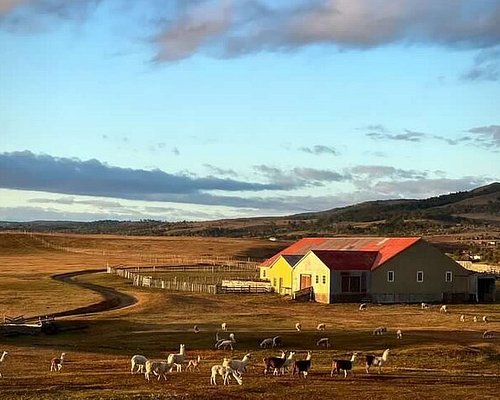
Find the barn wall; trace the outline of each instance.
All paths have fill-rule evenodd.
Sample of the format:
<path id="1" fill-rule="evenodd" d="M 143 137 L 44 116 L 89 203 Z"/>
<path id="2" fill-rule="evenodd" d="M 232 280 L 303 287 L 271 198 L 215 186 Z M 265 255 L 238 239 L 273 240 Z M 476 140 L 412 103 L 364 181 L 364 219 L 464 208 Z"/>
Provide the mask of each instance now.
<path id="1" fill-rule="evenodd" d="M 434 247 L 421 240 L 393 258 L 380 267 L 373 271 L 371 290 L 373 301 L 388 302 L 402 302 L 441 301 L 445 298 L 455 298 L 465 302 L 468 298 L 469 288 L 469 272 L 457 263 Z M 394 282 L 388 282 L 387 277 L 388 271 L 394 271 Z M 417 282 L 417 271 L 423 271 L 424 275 L 423 282 Z M 452 282 L 446 282 L 445 278 L 446 271 L 452 272 Z"/>
<path id="2" fill-rule="evenodd" d="M 279 293 L 283 295 L 288 294 L 292 294 L 292 268 L 288 262 L 284 258 L 280 256 L 271 266 L 268 273 L 270 282 L 274 289 L 276 293 Z M 280 277 L 281 279 L 281 285 L 280 282 Z"/>
<path id="3" fill-rule="evenodd" d="M 293 290 L 295 291 L 300 289 L 300 274 L 310 274 L 311 278 L 312 286 L 314 290 L 315 300 L 321 303 L 330 303 L 330 269 L 323 264 L 314 253 L 308 252 L 295 266 L 293 270 Z M 325 280 L 323 284 L 323 276 Z"/>

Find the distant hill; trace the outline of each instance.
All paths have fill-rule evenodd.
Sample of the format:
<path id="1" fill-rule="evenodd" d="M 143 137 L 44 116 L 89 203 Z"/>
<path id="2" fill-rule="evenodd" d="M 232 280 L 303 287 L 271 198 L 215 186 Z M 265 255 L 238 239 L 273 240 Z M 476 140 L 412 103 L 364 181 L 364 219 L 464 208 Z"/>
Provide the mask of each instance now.
<path id="1" fill-rule="evenodd" d="M 312 213 L 299 214 L 283 217 L 246 218 L 196 222 L 166 222 L 153 220 L 131 221 L 119 221 L 109 220 L 89 222 L 36 221 L 23 223 L 0 222 L 0 229 L 17 230 L 27 230 L 47 232 L 97 233 L 136 235 L 169 235 L 247 237 L 275 237 L 281 239 L 293 239 L 298 237 L 342 234 L 387 235 L 425 235 L 466 232 L 473 230 L 500 230 L 500 183 L 493 183 L 470 191 L 458 192 L 420 200 L 413 199 L 370 201 L 350 206 Z"/>

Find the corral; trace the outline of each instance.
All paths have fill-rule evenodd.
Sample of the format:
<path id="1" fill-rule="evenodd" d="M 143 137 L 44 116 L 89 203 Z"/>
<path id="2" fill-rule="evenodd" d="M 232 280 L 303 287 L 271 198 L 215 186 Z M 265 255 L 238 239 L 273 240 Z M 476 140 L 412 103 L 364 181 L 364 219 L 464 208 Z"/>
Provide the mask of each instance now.
<path id="1" fill-rule="evenodd" d="M 1 398 L 46 399 L 160 399 L 183 398 L 209 399 L 216 398 L 265 399 L 298 398 L 324 399 L 349 396 L 355 398 L 408 398 L 433 399 L 442 397 L 475 399 L 496 398 L 499 390 L 500 343 L 498 337 L 482 338 L 485 330 L 499 331 L 500 311 L 497 304 L 459 304 L 450 306 L 448 313 L 440 313 L 438 304 L 424 310 L 415 305 L 369 305 L 366 310 L 358 311 L 359 304 L 338 304 L 298 303 L 274 294 L 240 295 L 233 294 L 213 295 L 165 291 L 133 286 L 130 281 L 105 273 L 80 274 L 73 277 L 74 283 L 90 285 L 87 289 L 52 280 L 49 275 L 94 268 L 101 266 L 145 261 L 147 253 L 171 253 L 195 242 L 200 252 L 213 252 L 233 256 L 254 256 L 262 259 L 278 251 L 277 244 L 266 241 L 184 238 L 130 238 L 95 236 L 56 236 L 43 238 L 52 246 L 42 245 L 40 241 L 25 235 L 2 234 L 0 243 L 1 279 L 0 283 L 2 314 L 46 315 L 103 301 L 101 296 L 90 288 L 103 287 L 135 297 L 137 304 L 110 311 L 56 319 L 62 327 L 77 322 L 85 326 L 84 330 L 68 331 L 55 335 L 0 337 L 0 350 L 9 353 L 1 367 Z M 160 359 L 178 350 L 180 343 L 185 343 L 189 360 L 201 355 L 200 372 L 169 373 L 165 381 L 147 383 L 141 375 L 130 375 L 130 357 L 137 353 Z M 286 350 L 297 350 L 297 359 L 304 359 L 307 350 L 312 350 L 312 369 L 306 380 L 291 376 L 263 376 L 261 359 L 265 356 L 278 354 L 276 350 L 258 348 L 261 339 L 281 335 Z M 352 352 L 381 354 L 385 348 L 391 348 L 391 354 L 382 374 L 365 374 L 362 360 L 354 366 L 354 375 L 347 378 L 329 377 L 332 358 L 348 358 Z M 253 353 L 248 372 L 243 375 L 243 385 L 210 386 L 210 365 L 222 363 L 223 356 L 240 358 L 249 351 Z M 235 352 L 214 350 L 214 335 L 222 322 L 227 322 L 228 330 L 236 335 Z M 60 373 L 49 373 L 50 359 L 66 352 L 65 366 Z M 318 349 L 316 343 L 320 337 L 330 337 L 331 347 Z M 381 325 L 388 326 L 388 334 L 372 336 L 373 329 Z M 473 322 L 473 317 L 487 315 L 490 322 Z M 316 332 L 318 322 L 326 323 L 326 331 Z M 396 329 L 402 329 L 404 339 L 396 339 Z M 300 333 L 294 328 L 297 322 L 303 326 Z M 193 333 L 193 325 L 199 326 L 199 333 Z"/>

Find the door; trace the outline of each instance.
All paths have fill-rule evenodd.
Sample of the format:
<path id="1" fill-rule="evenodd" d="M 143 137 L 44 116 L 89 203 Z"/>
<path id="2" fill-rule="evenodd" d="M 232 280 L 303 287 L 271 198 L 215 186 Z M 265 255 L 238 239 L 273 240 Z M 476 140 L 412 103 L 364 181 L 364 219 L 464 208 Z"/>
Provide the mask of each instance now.
<path id="1" fill-rule="evenodd" d="M 283 279 L 281 276 L 279 279 L 279 288 L 278 292 L 282 294 L 283 286 Z"/>
<path id="2" fill-rule="evenodd" d="M 311 282 L 312 283 L 311 275 L 305 275 L 301 274 L 300 277 L 300 289 L 304 289 L 305 288 L 310 287 L 312 286 Z"/>

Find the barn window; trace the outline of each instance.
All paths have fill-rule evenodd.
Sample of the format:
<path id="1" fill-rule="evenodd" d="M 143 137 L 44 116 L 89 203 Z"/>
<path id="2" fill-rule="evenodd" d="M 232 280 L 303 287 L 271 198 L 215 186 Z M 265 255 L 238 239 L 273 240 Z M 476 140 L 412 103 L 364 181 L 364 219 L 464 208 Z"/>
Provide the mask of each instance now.
<path id="1" fill-rule="evenodd" d="M 453 276 L 452 271 L 446 271 L 445 276 L 445 282 L 452 282 Z"/>
<path id="2" fill-rule="evenodd" d="M 326 275 L 323 275 L 322 278 L 322 283 L 325 284 L 326 284 Z"/>
<path id="3" fill-rule="evenodd" d="M 319 275 L 317 275 L 315 276 L 316 282 L 316 284 L 319 284 Z"/>
<path id="4" fill-rule="evenodd" d="M 266 271 L 264 268 L 262 271 L 263 278 L 267 277 L 266 276 Z"/>
<path id="5" fill-rule="evenodd" d="M 277 285 L 277 279 L 275 278 L 273 278 L 273 286 L 276 287 Z"/>
<path id="6" fill-rule="evenodd" d="M 394 282 L 394 271 L 387 271 L 387 281 L 390 282 Z"/>
<path id="7" fill-rule="evenodd" d="M 417 271 L 417 282 L 423 282 L 424 278 L 424 272 L 422 271 Z"/>

